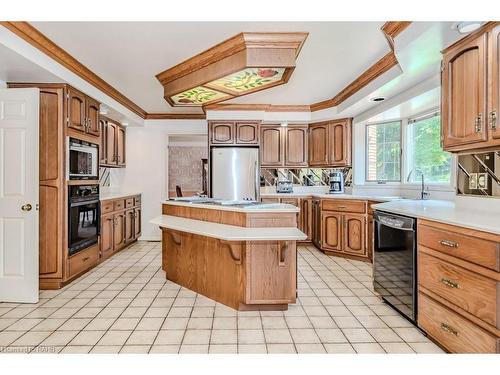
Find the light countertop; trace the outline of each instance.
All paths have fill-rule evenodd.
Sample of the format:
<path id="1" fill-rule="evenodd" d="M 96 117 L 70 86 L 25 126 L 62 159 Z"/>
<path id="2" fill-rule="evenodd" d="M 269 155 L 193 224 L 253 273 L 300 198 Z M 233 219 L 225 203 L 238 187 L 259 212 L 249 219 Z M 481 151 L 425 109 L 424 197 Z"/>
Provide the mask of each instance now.
<path id="1" fill-rule="evenodd" d="M 265 193 L 260 195 L 262 199 L 263 198 L 288 198 L 315 197 L 319 198 L 328 199 L 342 199 L 365 200 L 371 200 L 383 202 L 396 200 L 400 200 L 402 197 L 391 196 L 369 195 L 338 194 L 318 193 Z"/>
<path id="2" fill-rule="evenodd" d="M 167 215 L 162 215 L 151 220 L 150 223 L 160 226 L 162 228 L 174 230 L 229 241 L 301 241 L 306 239 L 308 236 L 295 227 L 248 228 L 196 220 Z"/>
<path id="3" fill-rule="evenodd" d="M 100 200 L 102 201 L 106 200 L 123 198 L 132 196 L 141 195 L 141 192 L 100 192 L 99 197 Z"/>
<path id="4" fill-rule="evenodd" d="M 169 200 L 162 203 L 165 204 L 179 206 L 217 210 L 250 213 L 290 213 L 299 212 L 299 208 L 289 204 L 272 203 L 266 204 L 267 203 L 244 206 L 230 206 L 214 204 L 200 203 L 196 203 L 184 201 L 179 201 Z"/>
<path id="5" fill-rule="evenodd" d="M 450 201 L 432 200 L 400 200 L 372 205 L 372 208 L 382 211 L 414 217 L 418 219 L 425 219 L 439 222 L 497 234 L 500 234 L 500 213 L 496 211 L 490 211 L 480 210 L 457 206 L 455 202 Z"/>

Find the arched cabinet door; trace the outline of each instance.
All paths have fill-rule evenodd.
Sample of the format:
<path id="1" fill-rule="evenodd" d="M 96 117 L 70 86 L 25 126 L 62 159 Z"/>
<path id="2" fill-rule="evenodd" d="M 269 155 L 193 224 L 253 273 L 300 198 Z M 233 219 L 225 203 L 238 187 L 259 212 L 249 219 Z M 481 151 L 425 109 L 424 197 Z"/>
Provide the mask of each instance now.
<path id="1" fill-rule="evenodd" d="M 309 129 L 309 166 L 324 166 L 328 165 L 328 161 L 329 125 L 327 124 L 320 124 L 316 125 L 311 125 Z"/>
<path id="2" fill-rule="evenodd" d="M 210 140 L 211 144 L 233 144 L 235 136 L 235 126 L 234 122 L 210 122 Z"/>
<path id="3" fill-rule="evenodd" d="M 261 165 L 264 167 L 278 167 L 284 165 L 284 144 L 282 126 L 262 126 L 261 129 Z"/>
<path id="4" fill-rule="evenodd" d="M 327 250 L 342 251 L 342 214 L 328 212 L 324 212 L 321 216 L 321 223 L 322 227 L 321 234 L 321 247 Z"/>
<path id="5" fill-rule="evenodd" d="M 236 144 L 248 144 L 259 145 L 259 128 L 258 123 L 254 122 L 236 122 Z"/>
<path id="6" fill-rule="evenodd" d="M 366 220 L 365 215 L 353 214 L 343 214 L 343 230 L 344 246 L 343 250 L 347 253 L 355 255 L 362 256 L 366 255 L 366 242 L 365 238 L 366 232 Z"/>
<path id="7" fill-rule="evenodd" d="M 457 146 L 488 141 L 487 110 L 487 34 L 483 34 L 468 42 L 446 52 L 443 59 L 442 76 L 442 126 L 443 148 L 446 150 Z"/>

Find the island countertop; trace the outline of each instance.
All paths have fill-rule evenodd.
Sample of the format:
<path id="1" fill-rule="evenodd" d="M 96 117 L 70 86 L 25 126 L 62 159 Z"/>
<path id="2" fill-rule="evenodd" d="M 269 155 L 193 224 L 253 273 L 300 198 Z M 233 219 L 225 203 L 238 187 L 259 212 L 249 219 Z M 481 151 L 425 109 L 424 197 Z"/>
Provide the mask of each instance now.
<path id="1" fill-rule="evenodd" d="M 162 215 L 151 220 L 150 223 L 157 225 L 161 228 L 168 229 L 229 241 L 272 241 L 276 240 L 283 241 L 303 241 L 308 237 L 296 227 L 254 227 L 250 228 L 191 219 L 168 215 Z"/>

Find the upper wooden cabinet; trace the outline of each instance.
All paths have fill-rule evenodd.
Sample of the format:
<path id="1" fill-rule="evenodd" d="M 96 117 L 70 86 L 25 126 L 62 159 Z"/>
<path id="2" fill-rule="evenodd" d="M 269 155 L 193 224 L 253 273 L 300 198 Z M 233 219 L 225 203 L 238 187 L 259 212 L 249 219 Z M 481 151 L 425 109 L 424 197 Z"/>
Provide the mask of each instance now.
<path id="1" fill-rule="evenodd" d="M 237 122 L 239 121 L 211 121 L 209 124 L 209 139 L 211 145 L 259 145 L 259 122 L 253 121 Z"/>
<path id="2" fill-rule="evenodd" d="M 261 167 L 280 167 L 284 165 L 284 134 L 282 131 L 282 127 L 278 125 L 279 126 L 261 126 L 261 142 L 260 146 L 261 162 Z"/>
<path id="3" fill-rule="evenodd" d="M 66 123 L 68 128 L 97 137 L 100 137 L 99 116 L 99 109 L 100 103 L 95 100 L 68 86 L 66 92 L 66 98 L 67 102 L 66 109 Z"/>
<path id="4" fill-rule="evenodd" d="M 285 137 L 284 136 L 285 145 L 284 150 L 285 154 L 284 161 L 286 166 L 308 166 L 308 126 L 291 126 L 284 129 Z"/>
<path id="5" fill-rule="evenodd" d="M 100 161 L 100 165 L 106 167 L 125 167 L 126 165 L 125 147 L 126 143 L 126 129 L 112 120 L 108 119 L 105 117 L 101 116 L 99 121 L 102 135 L 101 138 Z"/>
<path id="6" fill-rule="evenodd" d="M 351 145 L 352 141 L 351 130 L 351 118 L 347 119 L 342 119 L 312 124 L 309 127 L 309 165 L 316 167 L 339 167 L 351 165 Z"/>
<path id="7" fill-rule="evenodd" d="M 302 167 L 308 165 L 308 141 L 307 137 L 308 127 L 292 125 L 287 127 L 283 127 L 278 125 L 263 125 L 261 128 L 261 165 L 264 167 Z"/>
<path id="8" fill-rule="evenodd" d="M 499 26 L 494 27 L 494 23 L 488 23 L 480 30 L 464 38 L 448 48 L 443 52 L 442 73 L 442 98 L 441 102 L 442 136 L 443 150 L 455 152 L 482 149 L 500 145 L 500 134 L 497 117 L 499 100 L 498 96 L 499 76 Z"/>

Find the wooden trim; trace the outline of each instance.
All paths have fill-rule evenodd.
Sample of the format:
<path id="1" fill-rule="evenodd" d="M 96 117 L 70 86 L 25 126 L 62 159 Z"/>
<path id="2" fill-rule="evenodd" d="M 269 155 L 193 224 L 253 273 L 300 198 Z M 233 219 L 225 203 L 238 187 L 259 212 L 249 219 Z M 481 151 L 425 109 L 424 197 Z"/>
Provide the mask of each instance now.
<path id="1" fill-rule="evenodd" d="M 192 120 L 199 119 L 206 119 L 206 114 L 202 113 L 147 113 L 145 117 L 146 120 L 160 120 L 164 119 L 168 120 L 173 119 Z"/>
<path id="2" fill-rule="evenodd" d="M 247 104 L 219 103 L 217 104 L 209 105 L 204 107 L 205 111 L 254 111 L 277 112 L 310 112 L 310 105 L 283 105 L 261 104 Z"/>
<path id="3" fill-rule="evenodd" d="M 392 50 L 366 70 L 352 82 L 331 99 L 311 104 L 311 110 L 312 112 L 321 110 L 341 104 L 345 100 L 366 86 L 371 82 L 398 64 L 397 58 Z"/>
<path id="4" fill-rule="evenodd" d="M 476 38 L 480 35 L 494 28 L 495 26 L 500 25 L 500 21 L 490 21 L 488 22 L 487 22 L 478 29 L 471 33 L 465 36 L 441 51 L 442 54 L 444 54 L 448 51 L 465 42 L 472 40 Z"/>
<path id="5" fill-rule="evenodd" d="M 163 84 L 170 82 L 235 54 L 247 48 L 295 48 L 297 57 L 308 34 L 304 32 L 290 33 L 283 32 L 279 33 L 251 32 L 244 32 L 236 35 L 188 59 L 183 62 L 156 75 L 156 78 Z"/>
<path id="6" fill-rule="evenodd" d="M 410 25 L 412 23 L 409 21 L 388 21 L 383 25 L 381 29 L 385 36 L 389 44 L 392 51 L 394 51 L 394 38 L 398 35 Z"/>
<path id="7" fill-rule="evenodd" d="M 21 21 L 12 22 L 8 21 L 0 21 L 0 25 L 5 27 L 30 44 L 44 53 L 48 56 L 62 65 L 124 106 L 142 118 L 146 117 L 146 111 L 133 102 L 85 66 L 64 50 L 27 22 Z"/>

